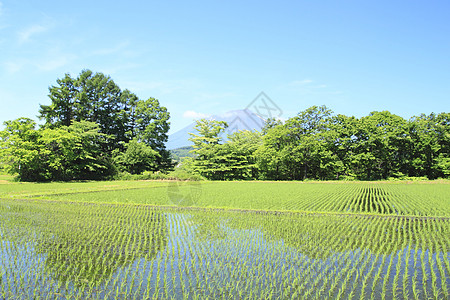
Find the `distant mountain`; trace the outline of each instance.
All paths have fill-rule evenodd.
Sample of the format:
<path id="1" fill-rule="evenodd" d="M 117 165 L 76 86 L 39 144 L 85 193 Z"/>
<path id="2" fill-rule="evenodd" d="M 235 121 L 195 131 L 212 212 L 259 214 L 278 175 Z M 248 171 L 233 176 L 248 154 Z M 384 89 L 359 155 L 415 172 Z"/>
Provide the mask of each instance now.
<path id="1" fill-rule="evenodd" d="M 219 115 L 215 115 L 208 118 L 219 121 L 223 121 L 227 122 L 229 126 L 223 135 L 223 140 L 226 141 L 227 139 L 226 137 L 227 135 L 240 130 L 256 130 L 260 131 L 264 125 L 265 120 L 260 116 L 254 113 L 248 109 L 242 110 L 235 110 Z M 196 133 L 194 127 L 196 123 L 194 122 L 182 129 L 170 135 L 167 143 L 166 144 L 166 148 L 170 150 L 193 145 L 191 141 L 189 141 L 190 136 L 189 133 Z"/>

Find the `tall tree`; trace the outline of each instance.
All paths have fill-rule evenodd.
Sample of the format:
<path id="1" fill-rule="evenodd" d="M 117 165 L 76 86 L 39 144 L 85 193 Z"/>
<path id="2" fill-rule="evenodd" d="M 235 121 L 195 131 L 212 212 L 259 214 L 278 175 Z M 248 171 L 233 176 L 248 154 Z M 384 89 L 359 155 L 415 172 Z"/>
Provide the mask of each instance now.
<path id="1" fill-rule="evenodd" d="M 47 128 L 52 128 L 62 126 L 70 126 L 74 120 L 77 120 L 77 99 L 78 91 L 75 80 L 69 74 L 65 74 L 64 78 L 60 79 L 57 79 L 57 85 L 49 87 L 49 97 L 52 102 L 50 106 L 41 105 L 40 111 L 41 118 L 45 119 Z"/>
<path id="2" fill-rule="evenodd" d="M 433 113 L 429 115 L 422 114 L 418 117 L 414 117 L 410 120 L 408 128 L 411 141 L 411 154 L 412 152 L 411 162 L 409 166 L 410 176 L 426 176 L 430 178 L 447 177 L 450 173 L 450 113 L 433 114 Z"/>
<path id="3" fill-rule="evenodd" d="M 329 160 L 332 155 L 327 147 L 328 137 L 326 134 L 331 120 L 332 111 L 325 106 L 312 106 L 291 119 L 287 120 L 285 126 L 289 131 L 290 143 L 293 151 L 297 156 L 297 165 L 302 168 L 292 176 L 296 179 L 300 179 L 297 175 L 301 175 L 302 179 L 307 179 L 310 175 L 314 178 L 320 174 L 324 175 L 324 169 L 328 168 Z"/>
<path id="4" fill-rule="evenodd" d="M 102 150 L 102 146 L 107 137 L 99 132 L 98 124 L 85 121 L 75 122 L 71 125 L 54 128 L 36 129 L 34 120 L 23 118 L 17 120 L 5 122 L 6 129 L 0 132 L 0 159 L 6 163 L 7 171 L 12 174 L 18 174 L 19 180 L 26 181 L 67 180 L 78 179 L 101 179 L 113 174 L 114 169 L 108 156 L 105 156 Z"/>
<path id="5" fill-rule="evenodd" d="M 295 174 L 299 168 L 296 167 L 298 159 L 297 154 L 292 151 L 292 145 L 290 142 L 289 130 L 284 125 L 280 124 L 279 125 L 268 128 L 262 138 L 262 143 L 255 152 L 259 174 L 262 178 L 274 180 L 287 180 L 296 178 Z"/>
<path id="6" fill-rule="evenodd" d="M 220 143 L 222 140 L 220 136 L 228 126 L 227 122 L 203 119 L 202 119 L 197 121 L 195 127 L 197 134 L 193 133 L 188 133 L 192 136 L 189 140 L 193 142 L 194 144 L 192 152 L 196 154 L 196 158 L 191 165 L 194 171 L 207 178 L 221 180 L 225 179 L 225 175 L 230 169 L 227 163 L 228 159 L 223 155 L 225 154 Z"/>
<path id="7" fill-rule="evenodd" d="M 122 91 L 119 87 L 110 77 L 100 73 L 94 73 L 89 70 L 83 70 L 77 78 L 73 78 L 67 73 L 63 79 L 57 79 L 57 85 L 49 87 L 49 97 L 53 103 L 49 105 L 41 105 L 40 118 L 46 120 L 45 128 L 57 128 L 61 126 L 68 126 L 77 121 L 86 121 L 93 122 L 99 125 L 101 133 L 106 135 L 106 142 L 103 146 L 103 152 L 110 153 L 116 149 L 125 150 L 123 146 L 135 138 L 159 153 L 157 157 L 157 165 L 159 169 L 167 169 L 172 167 L 169 153 L 165 148 L 165 143 L 170 125 L 169 121 L 170 115 L 165 107 L 161 106 L 158 100 L 152 97 L 146 100 L 141 100 L 134 94 L 127 90 Z"/>
<path id="8" fill-rule="evenodd" d="M 40 152 L 43 147 L 39 140 L 40 140 L 40 135 L 36 128 L 36 123 L 32 120 L 28 118 L 20 118 L 16 120 L 4 122 L 5 128 L 4 130 L 0 132 L 0 159 L 5 163 L 7 172 L 11 174 L 18 174 L 20 179 L 25 180 L 34 181 L 45 180 L 45 168 L 44 163 L 40 156 Z"/>
<path id="9" fill-rule="evenodd" d="M 228 135 L 228 141 L 223 146 L 223 150 L 230 158 L 227 163 L 229 165 L 230 169 L 228 176 L 229 179 L 254 179 L 258 178 L 258 173 L 256 163 L 255 151 L 259 148 L 262 143 L 261 133 L 257 131 L 241 130 Z"/>
<path id="10" fill-rule="evenodd" d="M 401 169 L 401 162 L 404 158 L 405 152 L 403 149 L 407 140 L 406 121 L 402 118 L 387 111 L 373 112 L 367 116 L 360 119 L 356 133 L 357 143 L 356 150 L 353 156 L 353 164 L 357 170 L 358 178 L 368 180 L 388 178 Z"/>
<path id="11" fill-rule="evenodd" d="M 135 138 L 149 146 L 160 154 L 156 158 L 156 164 L 159 169 L 167 169 L 172 167 L 170 152 L 166 150 L 165 145 L 168 139 L 168 135 L 167 133 L 170 127 L 169 119 L 170 115 L 166 108 L 161 106 L 158 100 L 154 98 L 150 98 L 146 100 L 135 101 L 131 111 L 129 115 L 132 137 Z"/>

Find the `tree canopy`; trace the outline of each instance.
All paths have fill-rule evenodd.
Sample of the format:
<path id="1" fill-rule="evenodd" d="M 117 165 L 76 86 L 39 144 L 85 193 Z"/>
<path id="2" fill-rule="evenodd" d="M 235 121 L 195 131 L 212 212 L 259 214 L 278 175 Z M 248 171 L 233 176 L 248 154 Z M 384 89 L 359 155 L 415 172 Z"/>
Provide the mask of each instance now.
<path id="1" fill-rule="evenodd" d="M 103 153 L 102 149 L 106 141 L 106 135 L 100 133 L 97 124 L 85 121 L 75 122 L 69 126 L 64 126 L 54 129 L 36 129 L 36 124 L 32 119 L 21 118 L 16 120 L 5 122 L 6 128 L 0 134 L 1 159 L 6 162 L 6 169 L 9 173 L 18 174 L 21 180 L 26 181 L 64 180 L 81 179 L 96 179 L 106 177 L 113 172 L 108 156 Z"/>
<path id="2" fill-rule="evenodd" d="M 261 131 L 240 131 L 229 135 L 226 143 L 221 139 L 228 126 L 226 122 L 202 119 L 197 122 L 194 133 L 190 133 L 193 144 L 192 157 L 184 159 L 181 164 L 186 171 L 215 180 L 296 180 L 317 179 L 324 180 L 347 179 L 372 180 L 409 177 L 446 178 L 450 177 L 450 113 L 445 113 L 415 116 L 408 120 L 387 111 L 373 112 L 366 116 L 359 118 L 336 114 L 325 106 L 313 106 L 284 121 L 269 118 Z M 40 105 L 39 118 L 45 122 L 39 129 L 33 120 L 25 118 L 5 122 L 5 129 L 0 132 L 0 166 L 12 174 L 18 174 L 19 179 L 29 181 L 91 179 L 105 179 L 119 172 L 139 174 L 145 171 L 166 171 L 173 167 L 172 157 L 165 147 L 168 137 L 170 113 L 154 98 L 140 99 L 128 89 L 122 90 L 109 76 L 84 69 L 75 79 L 68 73 L 49 88 L 50 105 Z"/>
<path id="3" fill-rule="evenodd" d="M 185 161 L 184 166 L 208 178 L 221 180 L 242 179 L 293 180 L 316 179 L 324 180 L 347 179 L 372 180 L 411 177 L 425 177 L 432 179 L 450 177 L 450 113 L 423 115 L 406 120 L 387 111 L 373 112 L 361 118 L 350 117 L 343 115 L 334 115 L 330 109 L 324 106 L 313 106 L 284 121 L 269 119 L 261 132 L 243 131 L 229 135 L 229 140 L 222 144 L 218 135 L 226 129 L 226 124 L 211 120 L 199 120 L 196 127 L 198 134 L 192 134 L 195 158 Z"/>
<path id="4" fill-rule="evenodd" d="M 161 156 L 158 162 L 161 166 L 167 164 L 168 153 L 165 149 L 164 144 L 168 138 L 167 133 L 170 127 L 169 119 L 170 115 L 165 107 L 161 107 L 158 99 L 152 98 L 141 100 L 134 94 L 128 90 L 122 91 L 119 87 L 110 77 L 100 73 L 94 73 L 89 70 L 83 70 L 77 78 L 73 78 L 67 73 L 63 79 L 57 79 L 57 85 L 49 87 L 49 97 L 52 101 L 50 105 L 40 105 L 39 115 L 40 119 L 45 120 L 44 128 L 57 128 L 61 126 L 68 126 L 77 121 L 87 121 L 99 124 L 100 132 L 108 136 L 104 151 L 111 151 L 117 148 L 123 148 L 123 142 L 128 144 L 133 138 L 137 138 L 159 152 Z"/>
<path id="5" fill-rule="evenodd" d="M 19 179 L 34 181 L 47 180 L 102 179 L 120 170 L 136 173 L 147 171 L 170 170 L 173 166 L 169 152 L 164 148 L 168 135 L 170 113 L 154 98 L 142 100 L 128 90 L 122 90 L 109 76 L 84 69 L 76 79 L 67 74 L 56 81 L 56 85 L 49 86 L 49 97 L 52 102 L 48 105 L 40 105 L 39 118 L 46 122 L 37 130 L 35 122 L 30 119 L 24 118 L 5 122 L 6 128 L 0 134 L 0 157 L 9 173 L 19 173 Z"/>

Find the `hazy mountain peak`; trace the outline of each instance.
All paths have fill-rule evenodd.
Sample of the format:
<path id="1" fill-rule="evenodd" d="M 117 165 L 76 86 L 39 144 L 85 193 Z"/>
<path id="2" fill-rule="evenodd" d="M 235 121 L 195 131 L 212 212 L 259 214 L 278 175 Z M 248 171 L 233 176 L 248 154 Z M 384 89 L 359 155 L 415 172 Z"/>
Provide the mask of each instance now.
<path id="1" fill-rule="evenodd" d="M 225 141 L 227 135 L 240 130 L 256 130 L 260 131 L 264 125 L 265 119 L 248 109 L 244 109 L 242 110 L 232 110 L 221 114 L 210 116 L 208 119 L 227 122 L 229 126 L 225 132 L 224 137 Z M 166 148 L 169 150 L 187 146 L 192 146 L 192 142 L 188 139 L 192 136 L 188 135 L 197 131 L 194 129 L 195 123 L 194 122 L 182 129 L 170 135 L 167 143 L 166 144 Z"/>

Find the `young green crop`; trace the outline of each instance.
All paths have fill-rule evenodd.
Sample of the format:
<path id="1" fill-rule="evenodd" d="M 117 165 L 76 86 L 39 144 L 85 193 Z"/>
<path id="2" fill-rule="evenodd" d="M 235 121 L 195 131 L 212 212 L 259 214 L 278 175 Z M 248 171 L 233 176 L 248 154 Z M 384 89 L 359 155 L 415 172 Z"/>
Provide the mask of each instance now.
<path id="1" fill-rule="evenodd" d="M 154 182 L 133 182 L 89 183 L 51 184 L 41 184 L 38 190 L 34 184 L 25 184 L 23 188 L 19 185 L 6 185 L 0 186 L 0 198 L 37 198 L 51 200 L 80 202 L 128 204 L 139 204 L 163 206 L 184 206 L 251 210 L 311 212 L 320 213 L 347 213 L 370 215 L 450 217 L 450 184 L 446 182 L 420 183 L 358 182 L 321 183 L 283 182 L 202 182 Z"/>
<path id="2" fill-rule="evenodd" d="M 450 228 L 445 198 L 435 193 L 425 193 L 432 184 L 409 187 L 399 184 L 369 183 L 329 184 L 275 183 L 266 187 L 257 183 L 207 183 L 202 185 L 202 192 L 196 209 L 125 204 L 118 195 L 130 197 L 132 203 L 159 201 L 158 196 L 167 195 L 167 186 L 162 183 L 149 183 L 107 191 L 110 187 L 80 184 L 79 193 L 73 190 L 51 192 L 49 187 L 44 197 L 55 201 L 32 200 L 38 193 L 33 190 L 29 200 L 24 200 L 28 192 L 16 193 L 22 201 L 9 194 L 0 201 L 0 298 L 167 298 L 247 298 L 381 298 L 406 297 L 443 299 L 448 295 Z M 210 203 L 202 202 L 226 187 L 230 188 L 228 198 L 210 198 Z M 224 210 L 210 209 L 226 202 L 242 210 Z M 427 209 L 423 202 L 431 196 L 437 209 Z M 303 212 L 270 212 L 277 207 L 285 207 Z M 408 215 L 413 207 L 420 215 L 435 214 L 427 218 Z M 180 191 L 190 191 L 189 183 L 180 183 Z M 251 203 L 245 189 L 257 192 Z M 263 192 L 269 194 L 280 202 L 271 204 Z M 248 205 L 259 206 L 259 210 L 245 210 Z M 437 190 L 445 192 L 447 188 L 436 185 Z M 399 214 L 386 211 L 392 206 Z"/>

